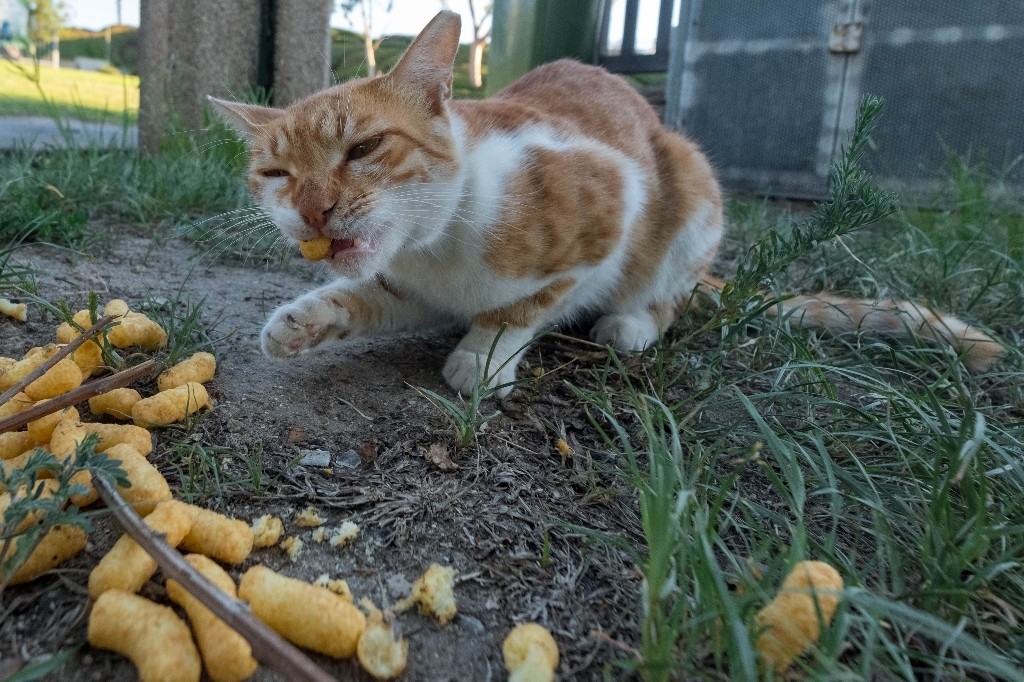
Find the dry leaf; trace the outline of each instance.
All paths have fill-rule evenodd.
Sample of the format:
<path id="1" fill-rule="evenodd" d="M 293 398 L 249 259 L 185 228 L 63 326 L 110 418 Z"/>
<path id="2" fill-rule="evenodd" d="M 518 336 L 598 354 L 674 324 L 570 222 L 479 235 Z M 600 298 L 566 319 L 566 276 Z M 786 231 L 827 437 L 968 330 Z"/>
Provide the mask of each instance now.
<path id="1" fill-rule="evenodd" d="M 448 447 L 442 443 L 435 443 L 428 448 L 424 456 L 429 461 L 435 465 L 440 469 L 445 470 L 453 470 L 459 468 L 450 458 Z"/>
<path id="2" fill-rule="evenodd" d="M 378 447 L 375 443 L 367 441 L 355 448 L 359 456 L 364 463 L 369 463 L 376 459 L 379 453 Z"/>
<path id="3" fill-rule="evenodd" d="M 287 443 L 292 444 L 303 443 L 307 441 L 308 437 L 304 429 L 300 426 L 294 426 L 291 430 L 288 436 Z"/>

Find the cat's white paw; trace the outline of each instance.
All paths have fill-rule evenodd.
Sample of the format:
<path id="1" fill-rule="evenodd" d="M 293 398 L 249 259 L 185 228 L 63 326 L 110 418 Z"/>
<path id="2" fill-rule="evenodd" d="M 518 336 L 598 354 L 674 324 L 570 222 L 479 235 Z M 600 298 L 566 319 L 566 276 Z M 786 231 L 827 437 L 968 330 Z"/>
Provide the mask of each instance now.
<path id="1" fill-rule="evenodd" d="M 650 315 L 609 314 L 600 318 L 593 327 L 591 334 L 596 343 L 603 345 L 611 345 L 615 350 L 637 352 L 645 350 L 658 340 L 658 330 Z"/>
<path id="2" fill-rule="evenodd" d="M 484 385 L 482 381 L 485 366 L 487 366 L 487 356 L 462 349 L 456 349 L 448 357 L 443 369 L 443 375 L 450 387 L 463 396 L 469 396 L 477 386 L 487 389 L 499 386 L 493 393 L 498 397 L 504 397 L 511 393 L 513 386 L 503 384 L 511 384 L 515 378 L 515 370 L 514 363 L 509 362 L 499 369 L 495 368 L 502 363 L 492 358 L 489 369 L 490 375 Z"/>
<path id="3" fill-rule="evenodd" d="M 330 332 L 332 338 L 339 335 L 339 326 L 343 329 L 349 315 L 347 310 L 317 297 L 303 297 L 290 304 L 278 308 L 271 316 L 261 333 L 261 346 L 267 356 L 280 358 L 293 357 L 323 342 Z"/>

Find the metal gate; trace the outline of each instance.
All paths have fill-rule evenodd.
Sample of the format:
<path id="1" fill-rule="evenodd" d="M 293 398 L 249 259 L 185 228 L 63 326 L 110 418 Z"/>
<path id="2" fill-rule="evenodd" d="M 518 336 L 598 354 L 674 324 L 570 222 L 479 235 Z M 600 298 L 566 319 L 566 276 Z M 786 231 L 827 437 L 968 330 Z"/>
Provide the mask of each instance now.
<path id="1" fill-rule="evenodd" d="M 879 95 L 888 102 L 874 137 L 877 147 L 870 154 L 871 169 L 891 187 L 918 194 L 931 191 L 952 153 L 986 161 L 996 172 L 1003 171 L 1015 192 L 1020 194 L 1024 153 L 1024 2 L 1017 0 L 966 2 L 959 0 L 778 0 L 773 3 L 752 3 L 747 0 L 683 0 L 670 54 L 666 123 L 687 131 L 705 147 L 727 186 L 786 196 L 818 198 L 826 192 L 828 166 L 849 134 L 861 94 Z"/>

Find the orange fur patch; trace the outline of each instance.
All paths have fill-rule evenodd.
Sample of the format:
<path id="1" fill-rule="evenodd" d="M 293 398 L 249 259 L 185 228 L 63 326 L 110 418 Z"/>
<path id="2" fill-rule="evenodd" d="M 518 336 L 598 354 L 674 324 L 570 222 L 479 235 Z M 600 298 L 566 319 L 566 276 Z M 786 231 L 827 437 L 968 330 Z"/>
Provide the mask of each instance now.
<path id="1" fill-rule="evenodd" d="M 553 307 L 575 284 L 575 280 L 567 278 L 556 280 L 531 296 L 504 307 L 478 315 L 474 319 L 474 324 L 487 329 L 499 329 L 505 325 L 515 328 L 526 328 L 532 326 L 542 317 L 543 313 Z"/>

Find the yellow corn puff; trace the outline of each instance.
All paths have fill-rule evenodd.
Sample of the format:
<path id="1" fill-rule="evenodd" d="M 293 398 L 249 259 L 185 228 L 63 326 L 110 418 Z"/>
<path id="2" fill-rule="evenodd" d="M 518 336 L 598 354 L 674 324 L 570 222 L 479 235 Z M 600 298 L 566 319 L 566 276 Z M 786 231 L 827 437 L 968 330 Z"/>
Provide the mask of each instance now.
<path id="1" fill-rule="evenodd" d="M 72 317 L 74 324 L 78 325 L 84 330 L 92 326 L 95 322 L 92 315 L 88 309 L 83 309 L 76 312 Z M 102 316 L 97 313 L 97 319 Z"/>
<path id="2" fill-rule="evenodd" d="M 122 317 L 128 313 L 130 309 L 127 303 L 121 299 L 113 299 L 105 305 L 103 312 L 103 316 L 118 317 Z"/>
<path id="3" fill-rule="evenodd" d="M 181 386 L 166 391 L 162 391 L 151 397 L 140 400 L 132 407 L 132 417 L 135 424 L 142 427 L 163 426 L 184 420 L 187 416 L 202 408 L 210 408 L 211 404 L 207 391 L 202 384 L 190 382 Z"/>
<path id="4" fill-rule="evenodd" d="M 318 261 L 328 258 L 330 254 L 331 239 L 328 237 L 321 237 L 311 240 L 300 241 L 299 250 L 302 256 L 308 260 L 313 261 Z"/>
<path id="5" fill-rule="evenodd" d="M 15 585 L 31 581 L 73 556 L 85 548 L 87 540 L 86 532 L 82 528 L 72 525 L 58 525 L 47 532 L 19 569 L 11 576 L 8 584 Z M 7 556 L 13 555 L 24 536 L 19 536 L 12 542 Z M 0 578 L 4 577 L 0 571 Z"/>
<path id="6" fill-rule="evenodd" d="M 294 644 L 337 658 L 347 658 L 355 654 L 358 640 L 366 625 L 366 618 L 355 606 L 327 589 L 281 575 L 261 565 L 256 565 L 243 575 L 239 585 L 239 597 L 249 603 L 254 614 L 269 626 Z"/>
<path id="7" fill-rule="evenodd" d="M 395 606 L 396 610 L 403 611 L 415 604 L 419 605 L 421 614 L 433 614 L 441 624 L 446 624 L 458 613 L 453 591 L 453 582 L 456 572 L 454 568 L 432 564 L 424 574 L 416 580 L 408 597 L 398 602 Z"/>
<path id="8" fill-rule="evenodd" d="M 117 388 L 90 398 L 88 402 L 90 410 L 94 416 L 109 416 L 121 420 L 131 420 L 131 411 L 135 404 L 143 398 L 137 390 L 129 388 Z"/>
<path id="9" fill-rule="evenodd" d="M 57 328 L 55 335 L 57 342 L 61 344 L 65 344 L 69 343 L 80 335 L 80 332 L 70 324 L 66 322 L 62 322 Z"/>
<path id="10" fill-rule="evenodd" d="M 83 423 L 69 420 L 59 422 L 54 428 L 50 441 L 50 451 L 59 457 L 70 455 L 85 436 L 90 433 L 95 433 L 99 439 L 96 449 L 97 452 L 103 452 L 118 444 L 129 444 L 143 455 L 149 455 L 153 450 L 152 436 L 145 428 L 128 424 Z"/>
<path id="11" fill-rule="evenodd" d="M 509 678 L 510 682 L 550 682 L 553 678 L 559 662 L 559 653 L 557 645 L 549 631 L 541 625 L 534 623 L 524 623 L 513 628 L 506 637 L 502 646 L 503 657 L 505 665 L 510 674 Z"/>
<path id="12" fill-rule="evenodd" d="M 187 359 L 177 364 L 160 374 L 158 378 L 158 387 L 161 392 L 178 387 L 190 382 L 205 383 L 214 376 L 216 369 L 216 361 L 214 356 L 207 352 L 197 352 Z"/>
<path id="13" fill-rule="evenodd" d="M 240 682 L 253 674 L 258 664 L 252 655 L 251 648 L 247 641 L 205 607 L 202 603 L 175 581 L 167 580 L 166 587 L 169 598 L 183 607 L 189 618 L 207 674 L 213 682 Z M 237 595 L 235 583 L 223 569 L 207 557 L 197 554 L 190 554 L 183 559 L 222 591 L 234 599 Z"/>
<path id="14" fill-rule="evenodd" d="M 126 534 L 121 536 L 111 549 L 99 562 L 89 575 L 88 588 L 90 598 L 95 599 L 108 590 L 119 589 L 134 593 L 153 575 L 157 567 L 156 561 L 130 537 Z M 144 518 L 145 523 L 156 532 L 163 534 L 166 542 L 176 548 L 191 528 L 192 518 L 188 505 L 175 500 L 168 500 L 158 504 L 154 510 Z"/>
<path id="15" fill-rule="evenodd" d="M 0 356 L 0 370 L 1 372 L 18 361 L 14 358 L 4 356 Z"/>
<path id="16" fill-rule="evenodd" d="M 33 446 L 34 442 L 28 431 L 11 432 L 0 433 L 0 460 L 10 460 L 17 457 Z"/>
<path id="17" fill-rule="evenodd" d="M 22 322 L 27 321 L 27 305 L 23 303 L 16 304 L 8 299 L 0 297 L 0 313 Z"/>
<path id="18" fill-rule="evenodd" d="M 254 536 L 252 528 L 244 521 L 233 519 L 213 511 L 190 505 L 188 509 L 192 516 L 192 523 L 190 531 L 182 540 L 181 547 L 187 551 L 197 552 L 227 564 L 239 564 L 247 558 L 253 547 Z"/>
<path id="19" fill-rule="evenodd" d="M 756 646 L 764 662 L 778 672 L 782 672 L 804 651 L 812 646 L 818 639 L 821 625 L 829 625 L 839 603 L 844 584 L 840 574 L 831 566 L 821 561 L 804 561 L 796 564 L 781 586 L 779 594 L 754 617 L 758 632 Z"/>
<path id="20" fill-rule="evenodd" d="M 0 419 L 3 419 L 26 410 L 34 405 L 34 401 L 27 396 L 24 392 L 19 392 L 6 402 L 0 405 Z"/>
<path id="21" fill-rule="evenodd" d="M 88 641 L 92 646 L 117 652 L 129 658 L 135 664 L 141 682 L 200 682 L 202 663 L 187 624 L 177 616 L 172 608 L 160 605 L 126 591 L 110 590 L 98 598 L 89 616 Z"/>
<path id="22" fill-rule="evenodd" d="M 51 498 L 59 487 L 59 483 L 53 479 L 45 479 L 37 482 L 30 494 L 26 486 L 20 486 L 14 493 L 8 492 L 0 493 L 0 523 L 13 502 L 29 498 L 41 500 Z M 15 533 L 22 533 L 41 519 L 45 512 L 39 509 L 30 511 L 13 531 Z"/>
<path id="23" fill-rule="evenodd" d="M 70 355 L 72 359 L 82 372 L 83 378 L 88 378 L 97 371 L 103 364 L 101 347 L 91 339 L 85 342 Z"/>
<path id="24" fill-rule="evenodd" d="M 283 524 L 280 518 L 267 514 L 256 519 L 251 525 L 254 535 L 254 541 L 253 546 L 257 548 L 269 547 L 277 544 L 283 533 Z"/>
<path id="25" fill-rule="evenodd" d="M 157 350 L 165 347 L 167 343 L 167 333 L 160 325 L 143 314 L 134 312 L 128 312 L 120 319 L 118 324 L 110 329 L 107 333 L 107 338 L 110 344 L 118 348 L 125 348 L 133 346 L 138 346 L 148 350 Z"/>
<path id="26" fill-rule="evenodd" d="M 52 344 L 47 346 L 32 349 L 20 360 L 0 371 L 0 391 L 6 391 L 24 378 L 59 350 L 56 345 Z"/>
<path id="27" fill-rule="evenodd" d="M 142 516 L 150 514 L 160 502 L 172 499 L 172 494 L 166 479 L 148 460 L 133 447 L 127 444 L 112 445 L 106 452 L 107 456 L 118 461 L 131 485 L 127 487 L 118 486 L 118 491 L 123 499 Z M 72 503 L 79 504 L 73 497 Z"/>
<path id="28" fill-rule="evenodd" d="M 43 375 L 26 386 L 24 391 L 27 396 L 34 400 L 41 400 L 54 397 L 70 391 L 80 385 L 83 380 L 83 375 L 77 364 L 71 358 L 65 357 L 60 360 Z"/>
<path id="29" fill-rule="evenodd" d="M 51 440 L 52 434 L 57 424 L 65 420 L 74 421 L 78 421 L 80 417 L 77 409 L 73 407 L 69 407 L 49 414 L 32 421 L 27 424 L 27 431 L 32 439 L 34 445 L 42 445 L 47 444 Z"/>
<path id="30" fill-rule="evenodd" d="M 376 679 L 381 680 L 394 679 L 403 673 L 407 663 L 408 643 L 402 637 L 396 638 L 392 630 L 391 624 L 385 620 L 384 615 L 380 610 L 370 605 L 368 621 L 358 641 L 357 648 L 357 658 L 363 669 Z"/>

